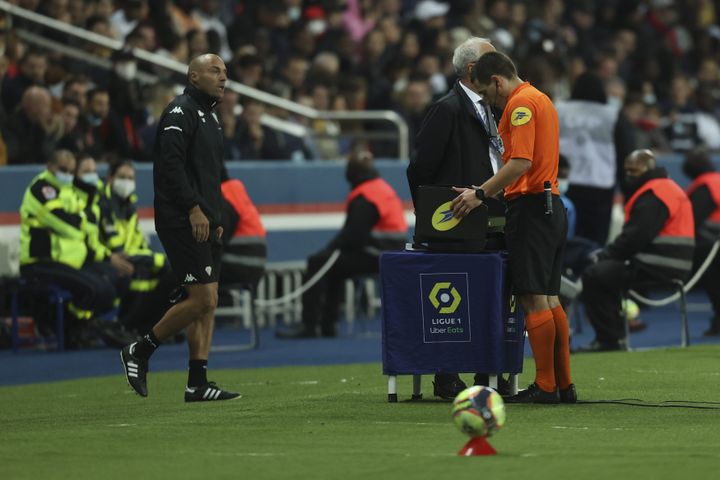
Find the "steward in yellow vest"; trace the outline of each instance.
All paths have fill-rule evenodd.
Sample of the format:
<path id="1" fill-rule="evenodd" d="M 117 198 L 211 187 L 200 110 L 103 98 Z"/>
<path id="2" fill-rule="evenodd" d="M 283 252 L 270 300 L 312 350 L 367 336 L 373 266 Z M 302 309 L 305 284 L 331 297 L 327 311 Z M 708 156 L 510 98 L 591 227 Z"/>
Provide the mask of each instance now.
<path id="1" fill-rule="evenodd" d="M 75 156 L 67 150 L 56 150 L 50 157 L 46 169 L 33 179 L 25 192 L 20 209 L 21 221 L 21 246 L 20 271 L 22 276 L 37 282 L 54 284 L 73 293 L 72 303 L 78 311 L 89 311 L 95 316 L 104 314 L 112 310 L 116 293 L 115 288 L 95 262 L 89 259 L 87 241 L 87 219 L 81 202 L 72 187 L 76 163 Z M 65 322 L 66 348 L 82 347 L 90 341 L 87 324 L 76 315 Z"/>

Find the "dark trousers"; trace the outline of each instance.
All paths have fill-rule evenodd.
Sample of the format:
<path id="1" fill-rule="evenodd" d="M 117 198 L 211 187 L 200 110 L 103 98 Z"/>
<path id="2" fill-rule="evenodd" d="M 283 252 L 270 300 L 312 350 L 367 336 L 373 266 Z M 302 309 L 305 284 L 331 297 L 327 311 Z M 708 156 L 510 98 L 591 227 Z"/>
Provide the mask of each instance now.
<path id="1" fill-rule="evenodd" d="M 631 289 L 644 290 L 657 286 L 661 276 L 658 272 L 654 273 L 629 265 L 625 265 L 625 261 L 606 259 L 588 267 L 583 274 L 582 278 L 583 284 L 582 298 L 588 319 L 595 331 L 597 341 L 604 343 L 613 343 L 625 338 L 625 319 L 622 313 L 622 300 L 627 291 Z"/>
<path id="2" fill-rule="evenodd" d="M 115 299 L 118 295 L 118 286 L 121 290 L 127 288 L 127 283 L 120 279 L 111 265 L 105 262 L 90 265 L 78 270 L 60 263 L 46 262 L 27 265 L 21 267 L 21 276 L 29 278 L 34 278 L 41 282 L 52 283 L 72 293 L 73 297 L 73 304 L 84 310 L 90 310 L 97 316 L 108 312 L 113 309 Z"/>
<path id="3" fill-rule="evenodd" d="M 140 292 L 131 290 L 123 297 L 119 315 L 121 323 L 129 329 L 144 334 L 150 330 L 162 317 L 171 306 L 169 299 L 171 293 L 177 286 L 177 282 L 168 264 L 154 276 L 159 281 L 153 290 Z"/>
<path id="4" fill-rule="evenodd" d="M 720 254 L 719 252 L 707 269 L 701 280 L 703 286 L 712 305 L 714 316 L 717 317 L 720 315 Z M 711 249 L 713 244 L 699 240 L 696 245 L 694 262 L 693 263 L 693 275 L 706 259 Z"/>
<path id="5" fill-rule="evenodd" d="M 574 203 L 577 217 L 575 235 L 581 237 L 591 240 L 600 245 L 605 245 L 607 242 L 612 211 L 614 193 L 614 189 L 606 189 L 591 187 L 572 185 L 566 194 Z"/>
<path id="6" fill-rule="evenodd" d="M 379 270 L 379 257 L 360 251 L 340 254 L 332 268 L 312 287 L 303 294 L 303 308 L 302 321 L 307 328 L 313 330 L 318 323 L 323 330 L 332 330 L 337 322 L 344 289 L 345 280 L 357 275 L 368 274 L 377 274 Z M 307 258 L 307 270 L 303 279 L 303 283 L 307 282 L 317 272 L 321 269 L 331 255 L 333 251 L 321 251 Z"/>
<path id="7" fill-rule="evenodd" d="M 623 261 L 613 260 L 602 260 L 597 263 L 588 267 L 583 274 L 582 278 L 583 284 L 582 298 L 588 319 L 595 331 L 597 341 L 606 343 L 617 342 L 625 337 L 625 328 L 621 314 L 621 304 L 623 293 L 628 289 L 632 276 L 631 270 Z"/>

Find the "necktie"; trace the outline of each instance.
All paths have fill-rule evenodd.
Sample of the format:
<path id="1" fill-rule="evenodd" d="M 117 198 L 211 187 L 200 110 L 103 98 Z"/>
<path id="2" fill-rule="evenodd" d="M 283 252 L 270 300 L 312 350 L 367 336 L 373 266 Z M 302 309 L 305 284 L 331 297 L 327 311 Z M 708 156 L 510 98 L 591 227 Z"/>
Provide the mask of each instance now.
<path id="1" fill-rule="evenodd" d="M 504 153 L 504 145 L 502 139 L 499 134 L 495 120 L 489 105 L 479 100 L 479 105 L 485 113 L 485 122 L 482 118 L 478 111 L 478 116 L 483 124 L 488 135 L 492 147 L 501 155 Z"/>

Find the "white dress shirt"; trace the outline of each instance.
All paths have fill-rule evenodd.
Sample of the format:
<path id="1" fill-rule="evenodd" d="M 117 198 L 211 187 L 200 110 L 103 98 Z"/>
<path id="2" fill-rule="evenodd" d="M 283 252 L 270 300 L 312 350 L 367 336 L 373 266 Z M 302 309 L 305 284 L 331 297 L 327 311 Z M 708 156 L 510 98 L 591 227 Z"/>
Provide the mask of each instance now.
<path id="1" fill-rule="evenodd" d="M 481 104 L 483 97 L 467 87 L 462 82 L 458 82 L 468 96 L 472 103 L 477 114 L 482 121 L 487 131 L 490 130 L 487 116 L 485 110 Z M 490 145 L 489 148 L 489 154 L 493 171 L 496 174 L 502 162 L 499 152 Z M 495 122 L 494 117 L 489 121 Z"/>

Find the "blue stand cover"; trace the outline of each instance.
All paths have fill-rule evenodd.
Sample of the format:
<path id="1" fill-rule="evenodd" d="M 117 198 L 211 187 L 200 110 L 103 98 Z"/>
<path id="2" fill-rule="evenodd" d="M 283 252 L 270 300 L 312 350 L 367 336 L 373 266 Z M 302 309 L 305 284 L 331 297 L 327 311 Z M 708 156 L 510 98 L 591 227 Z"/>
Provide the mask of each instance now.
<path id="1" fill-rule="evenodd" d="M 383 321 L 382 326 L 383 370 L 384 375 L 476 372 L 489 373 L 522 373 L 524 345 L 524 319 L 510 289 L 507 272 L 507 256 L 505 252 L 470 254 L 414 252 L 389 252 L 382 255 L 380 261 Z"/>

